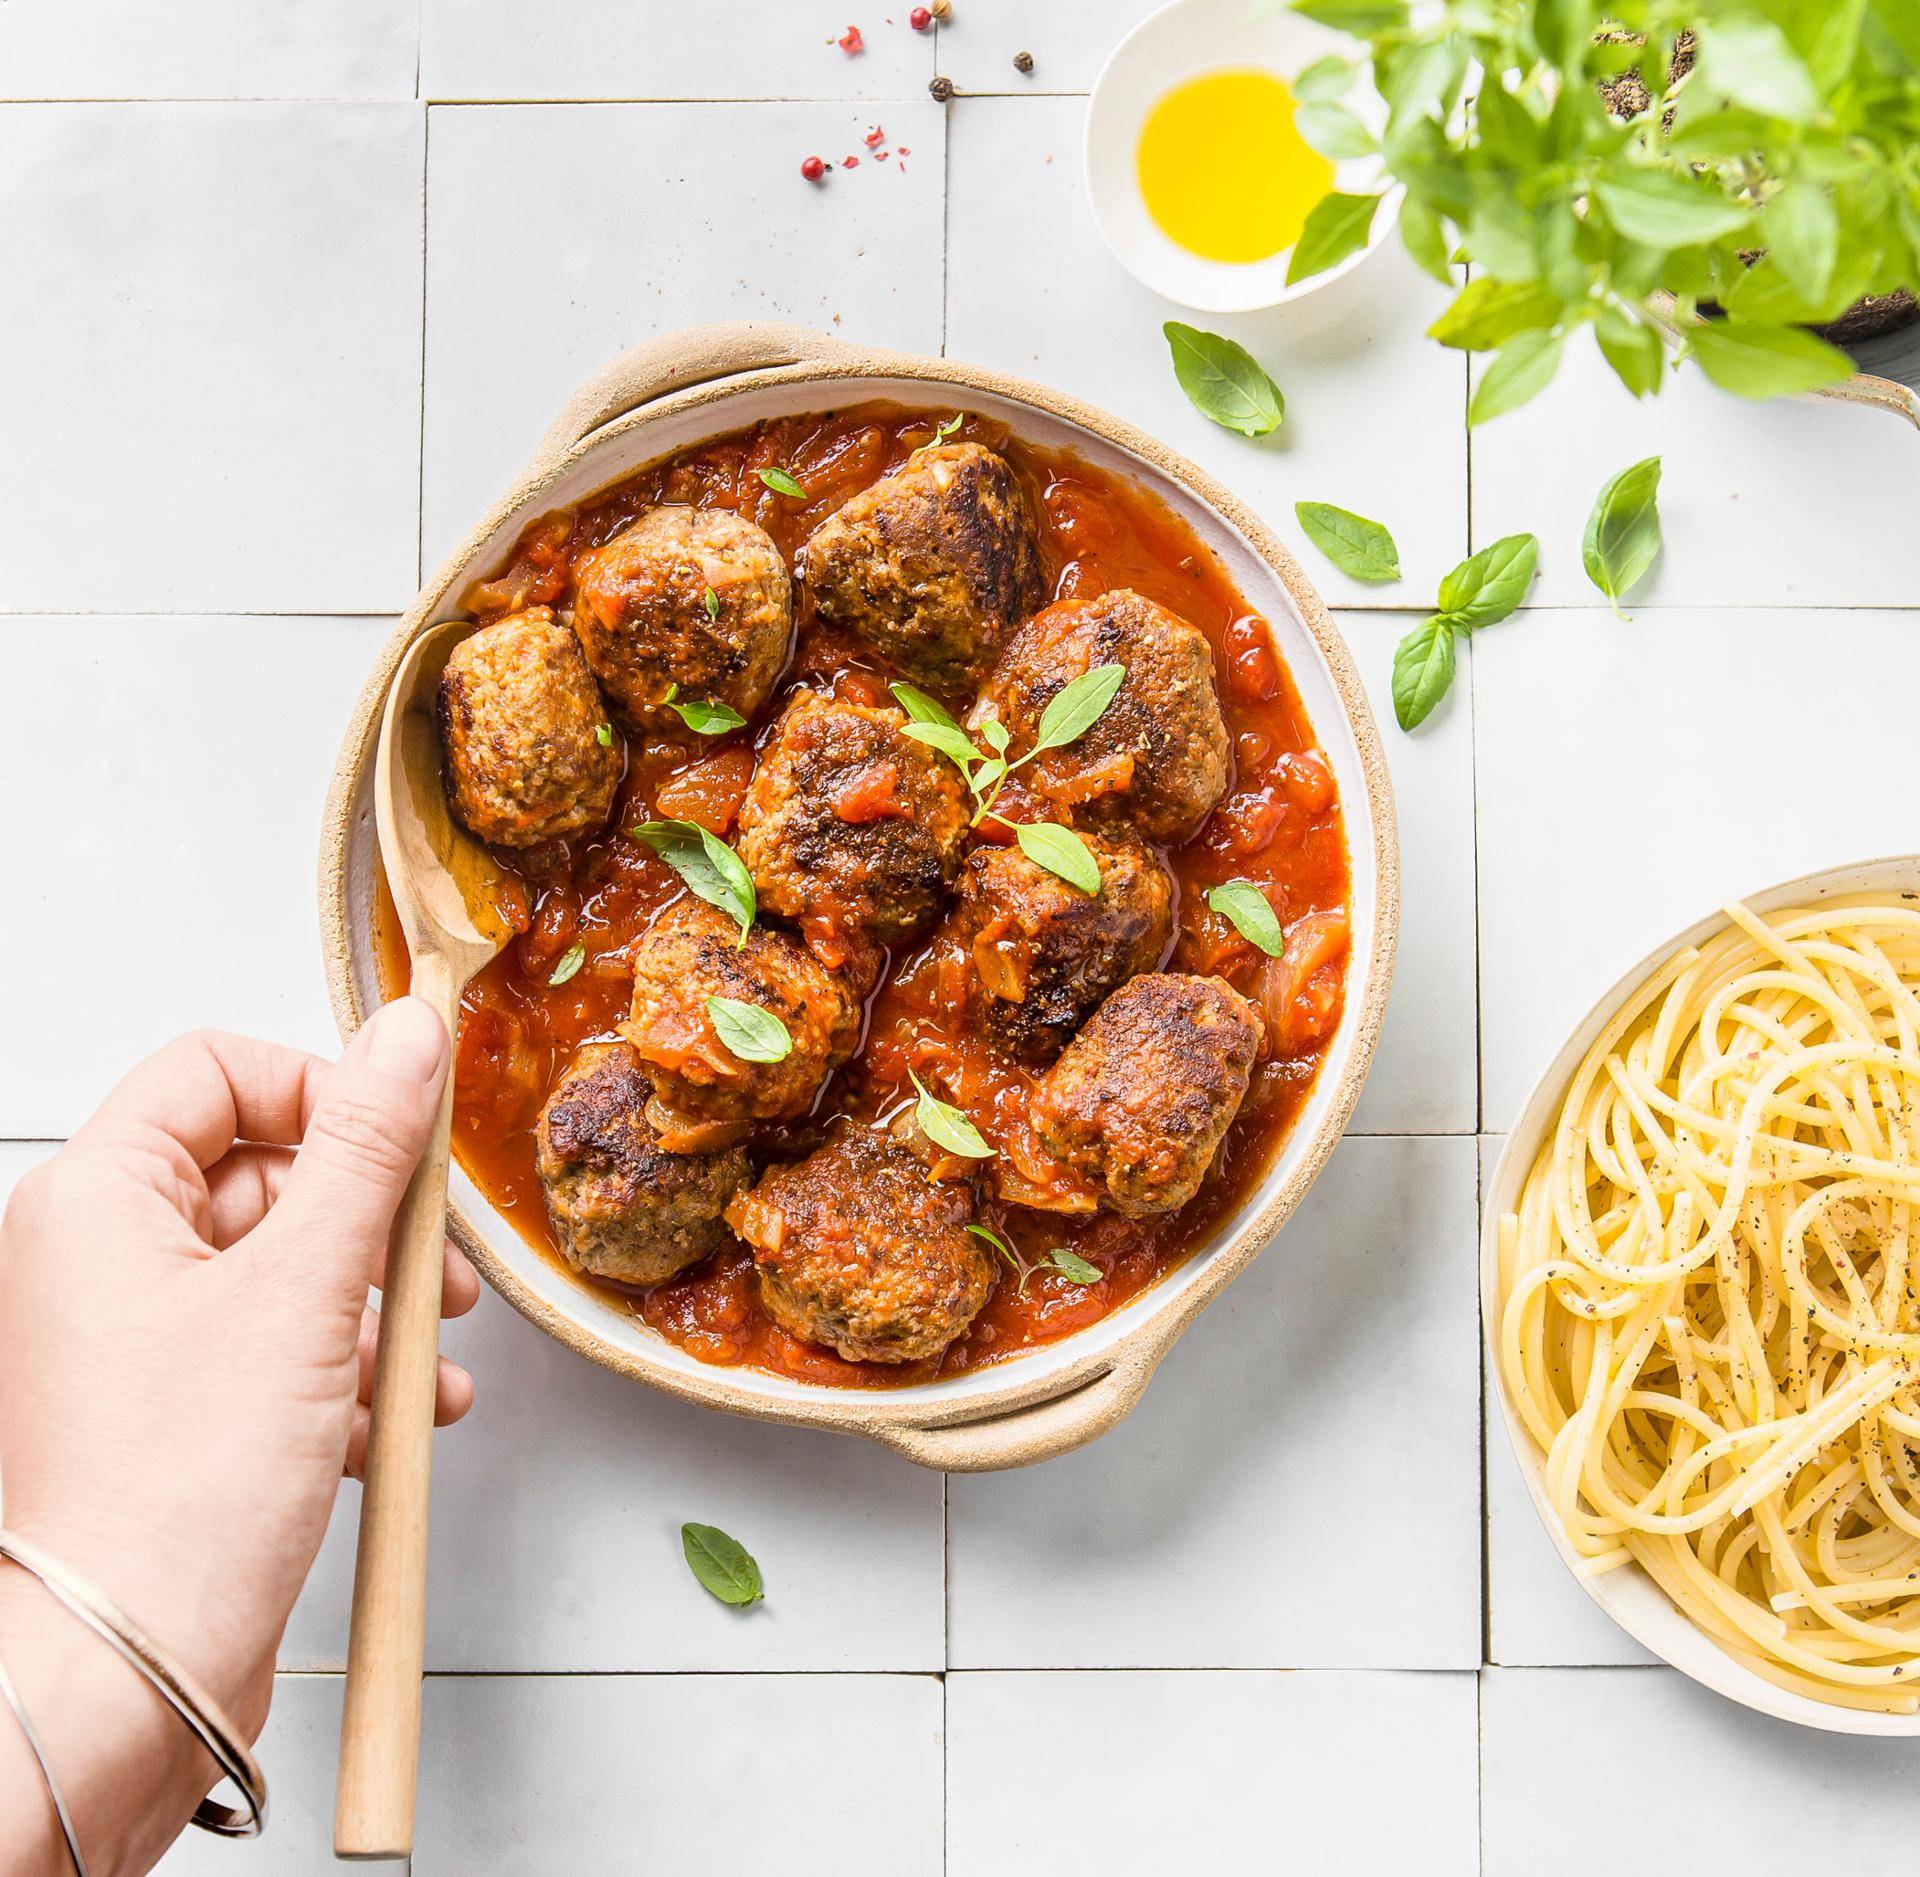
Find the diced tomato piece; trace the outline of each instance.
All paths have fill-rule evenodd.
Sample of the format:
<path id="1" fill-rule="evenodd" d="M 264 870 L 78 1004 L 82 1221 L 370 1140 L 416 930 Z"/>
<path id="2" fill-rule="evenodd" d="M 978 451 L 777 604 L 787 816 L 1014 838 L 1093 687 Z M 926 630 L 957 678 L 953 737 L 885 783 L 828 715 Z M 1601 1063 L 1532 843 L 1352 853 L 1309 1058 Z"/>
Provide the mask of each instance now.
<path id="1" fill-rule="evenodd" d="M 715 834 L 723 835 L 732 827 L 752 777 L 754 761 L 752 749 L 744 744 L 733 745 L 664 780 L 655 792 L 654 805 L 659 818 L 689 820 Z"/>

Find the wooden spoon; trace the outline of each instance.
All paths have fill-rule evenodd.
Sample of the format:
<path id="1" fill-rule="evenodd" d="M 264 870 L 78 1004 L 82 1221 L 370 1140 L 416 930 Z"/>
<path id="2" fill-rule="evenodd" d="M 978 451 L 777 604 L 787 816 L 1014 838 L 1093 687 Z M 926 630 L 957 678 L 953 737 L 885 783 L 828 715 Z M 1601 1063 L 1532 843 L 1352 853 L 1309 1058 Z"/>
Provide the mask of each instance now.
<path id="1" fill-rule="evenodd" d="M 437 1367 L 452 1091 L 450 1073 L 432 1139 L 405 1193 L 390 1241 L 372 1403 L 344 1697 L 335 1824 L 335 1855 L 345 1858 L 403 1858 L 412 1847 L 423 1664 L 430 1452 Z M 374 796 L 381 855 L 411 959 L 411 993 L 431 1003 L 453 1034 L 463 987 L 514 935 L 497 908 L 505 876 L 484 848 L 455 825 L 445 797 L 435 705 L 439 679 L 453 645 L 473 627 L 458 620 L 426 631 L 407 651 L 388 694 L 375 763 Z"/>

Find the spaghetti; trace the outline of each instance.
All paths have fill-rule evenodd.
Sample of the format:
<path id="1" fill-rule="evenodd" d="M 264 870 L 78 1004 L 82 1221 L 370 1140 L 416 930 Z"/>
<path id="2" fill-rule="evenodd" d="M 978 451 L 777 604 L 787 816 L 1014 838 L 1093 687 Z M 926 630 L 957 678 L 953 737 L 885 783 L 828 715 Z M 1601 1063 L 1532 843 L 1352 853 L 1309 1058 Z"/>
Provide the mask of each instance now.
<path id="1" fill-rule="evenodd" d="M 1891 1712 L 1920 1710 L 1920 904 L 1858 896 L 1760 916 L 1733 904 L 1725 932 L 1673 958 L 1614 1015 L 1575 1074 L 1555 1124 L 1499 1234 L 1499 1363 L 1510 1400 L 1544 1459 L 1544 1490 L 1588 1574 L 1636 1562 L 1711 1639 L 1757 1674 L 1820 1702 Z"/>

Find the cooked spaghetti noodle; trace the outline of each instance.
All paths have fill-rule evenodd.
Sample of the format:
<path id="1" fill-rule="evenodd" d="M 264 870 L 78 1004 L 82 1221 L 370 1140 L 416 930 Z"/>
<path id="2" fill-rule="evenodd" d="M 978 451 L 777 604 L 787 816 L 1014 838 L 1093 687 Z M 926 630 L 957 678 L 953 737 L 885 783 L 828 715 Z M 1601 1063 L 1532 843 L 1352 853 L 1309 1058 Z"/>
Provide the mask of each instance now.
<path id="1" fill-rule="evenodd" d="M 1726 931 L 1668 961 L 1612 1018 L 1575 1074 L 1554 1127 L 1500 1231 L 1499 1363 L 1510 1399 L 1544 1458 L 1544 1488 L 1586 1572 L 1637 1562 L 1714 1642 L 1762 1677 L 1822 1702 L 1893 1712 L 1920 1710 L 1920 905 L 1895 897 L 1841 899 L 1760 917 L 1733 904 Z"/>

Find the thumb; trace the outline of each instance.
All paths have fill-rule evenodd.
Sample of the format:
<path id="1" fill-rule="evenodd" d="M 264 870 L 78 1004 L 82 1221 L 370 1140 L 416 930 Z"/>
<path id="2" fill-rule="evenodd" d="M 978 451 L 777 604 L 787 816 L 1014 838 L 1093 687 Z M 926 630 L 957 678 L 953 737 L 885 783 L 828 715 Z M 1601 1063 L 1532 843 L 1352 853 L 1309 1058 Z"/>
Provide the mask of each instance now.
<path id="1" fill-rule="evenodd" d="M 383 1006 L 360 1031 L 328 1076 L 279 1200 L 263 1225 L 280 1250 L 297 1241 L 303 1257 L 342 1268 L 340 1274 L 359 1285 L 369 1281 L 385 1246 L 399 1202 L 434 1129 L 451 1054 L 447 1030 L 430 1004 L 411 996 Z"/>

